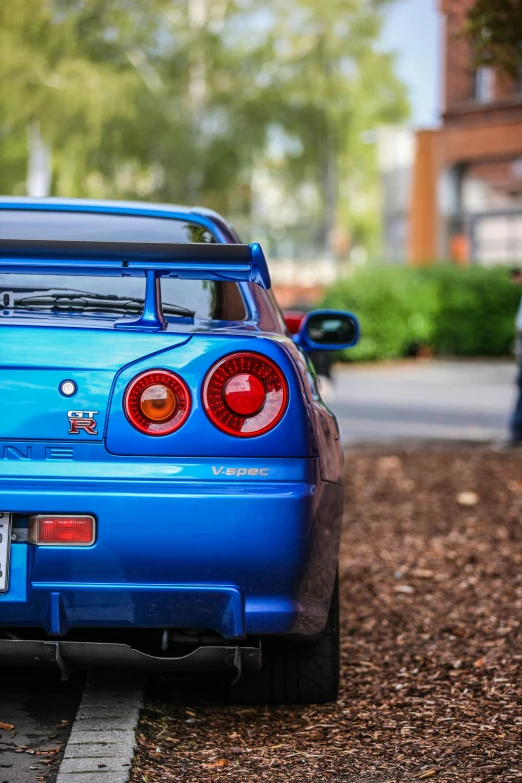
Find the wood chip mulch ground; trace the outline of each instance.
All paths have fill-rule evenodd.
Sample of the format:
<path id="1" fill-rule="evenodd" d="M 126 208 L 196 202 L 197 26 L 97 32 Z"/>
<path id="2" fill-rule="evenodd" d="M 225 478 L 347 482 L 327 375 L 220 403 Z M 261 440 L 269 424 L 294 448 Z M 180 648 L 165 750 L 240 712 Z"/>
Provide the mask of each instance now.
<path id="1" fill-rule="evenodd" d="M 515 783 L 522 780 L 522 454 L 500 455 L 483 448 L 418 448 L 412 449 L 370 449 L 347 452 L 344 527 L 340 569 L 342 602 L 342 681 L 338 704 L 297 708 L 240 708 L 205 703 L 188 693 L 168 702 L 156 692 L 143 715 L 132 781 L 206 783 L 217 781 L 286 783 L 430 781 Z"/>

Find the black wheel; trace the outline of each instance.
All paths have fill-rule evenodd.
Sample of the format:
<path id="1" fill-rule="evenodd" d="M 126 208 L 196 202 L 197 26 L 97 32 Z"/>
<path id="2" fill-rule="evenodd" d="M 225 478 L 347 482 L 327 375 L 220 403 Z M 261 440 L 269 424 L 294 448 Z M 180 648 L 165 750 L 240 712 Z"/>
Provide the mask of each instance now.
<path id="1" fill-rule="evenodd" d="M 324 703 L 336 701 L 338 693 L 339 677 L 339 592 L 338 581 L 336 577 L 327 623 L 321 634 L 312 641 L 296 641 L 274 637 L 263 640 L 263 665 L 261 671 L 245 671 L 237 684 L 231 687 L 229 696 L 232 703 L 253 704 L 303 704 Z"/>

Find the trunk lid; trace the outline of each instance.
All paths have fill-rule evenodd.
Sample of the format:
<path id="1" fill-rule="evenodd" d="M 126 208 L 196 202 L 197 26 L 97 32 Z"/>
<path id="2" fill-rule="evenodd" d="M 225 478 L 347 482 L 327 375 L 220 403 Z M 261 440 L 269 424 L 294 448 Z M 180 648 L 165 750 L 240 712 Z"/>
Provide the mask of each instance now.
<path id="1" fill-rule="evenodd" d="M 147 333 L 59 326 L 58 328 L 46 325 L 32 326 L 1 326 L 0 335 L 0 439 L 17 440 L 101 441 L 104 437 L 107 413 L 114 380 L 118 371 L 148 356 L 185 343 L 191 338 L 191 333 Z M 60 393 L 60 385 L 67 380 L 73 381 L 78 389 L 73 396 L 67 397 Z M 74 418 L 89 418 L 85 415 L 91 412 L 95 425 L 81 426 L 71 425 L 70 412 Z"/>

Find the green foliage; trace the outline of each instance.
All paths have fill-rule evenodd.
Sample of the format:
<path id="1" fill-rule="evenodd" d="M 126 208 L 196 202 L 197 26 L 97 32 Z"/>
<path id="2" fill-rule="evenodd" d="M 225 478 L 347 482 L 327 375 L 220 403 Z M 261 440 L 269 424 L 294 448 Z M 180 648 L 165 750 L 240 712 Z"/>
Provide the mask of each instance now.
<path id="1" fill-rule="evenodd" d="M 468 12 L 464 32 L 470 39 L 473 49 L 476 63 L 480 65 L 492 65 L 498 67 L 514 79 L 519 78 L 519 69 L 522 64 L 522 2 L 518 0 L 475 0 Z"/>
<path id="2" fill-rule="evenodd" d="M 361 328 L 361 338 L 358 346 L 346 353 L 346 358 L 356 360 L 388 359 L 405 355 L 412 344 L 431 342 L 433 326 L 433 318 L 438 306 L 437 287 L 434 282 L 412 273 L 407 267 L 364 267 L 357 270 L 352 277 L 342 280 L 328 291 L 323 304 L 328 307 L 351 310 L 359 317 Z"/>
<path id="3" fill-rule="evenodd" d="M 514 338 L 514 321 L 521 294 L 520 289 L 511 282 L 506 268 L 500 267 L 489 269 L 477 266 L 464 269 L 449 265 L 424 270 L 423 276 L 436 282 L 438 287 L 439 309 L 435 322 L 433 345 L 435 351 L 440 354 L 470 356 L 476 355 L 499 356 L 509 354 Z"/>
<path id="4" fill-rule="evenodd" d="M 352 276 L 341 281 L 327 291 L 323 304 L 328 307 L 352 310 L 360 319 L 362 336 L 359 345 L 342 355 L 345 360 L 364 361 L 397 358 L 407 355 L 422 346 L 428 346 L 437 355 L 484 356 L 501 356 L 510 353 L 514 335 L 514 319 L 520 299 L 520 289 L 513 285 L 505 268 L 486 269 L 481 267 L 461 268 L 450 265 L 441 265 L 425 269 L 415 269 L 408 267 L 369 267 L 357 269 Z"/>

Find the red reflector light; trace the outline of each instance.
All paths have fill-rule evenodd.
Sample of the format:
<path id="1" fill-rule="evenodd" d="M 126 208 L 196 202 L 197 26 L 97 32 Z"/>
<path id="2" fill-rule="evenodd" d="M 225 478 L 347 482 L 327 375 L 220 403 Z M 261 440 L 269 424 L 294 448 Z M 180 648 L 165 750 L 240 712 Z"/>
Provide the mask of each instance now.
<path id="1" fill-rule="evenodd" d="M 189 390 L 185 382 L 177 374 L 164 370 L 151 370 L 140 374 L 131 381 L 125 393 L 124 402 L 124 411 L 132 426 L 145 434 L 157 436 L 170 434 L 181 427 L 189 415 L 191 407 L 191 399 Z"/>
<path id="2" fill-rule="evenodd" d="M 29 541 L 34 544 L 45 545 L 80 545 L 87 546 L 94 543 L 95 533 L 95 519 L 89 515 L 36 515 L 29 518 Z"/>
<path id="3" fill-rule="evenodd" d="M 251 437 L 263 434 L 275 427 L 285 412 L 288 394 L 286 381 L 281 371 L 274 362 L 259 354 L 253 353 L 236 353 L 228 356 L 218 362 L 210 369 L 203 386 L 203 403 L 205 411 L 214 425 L 225 433 L 241 437 Z"/>
<path id="4" fill-rule="evenodd" d="M 285 324 L 290 334 L 293 335 L 298 334 L 301 323 L 305 317 L 305 313 L 300 311 L 283 311 L 283 316 Z"/>

